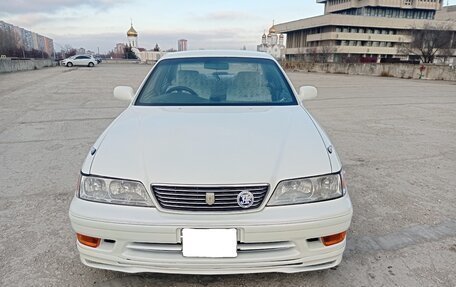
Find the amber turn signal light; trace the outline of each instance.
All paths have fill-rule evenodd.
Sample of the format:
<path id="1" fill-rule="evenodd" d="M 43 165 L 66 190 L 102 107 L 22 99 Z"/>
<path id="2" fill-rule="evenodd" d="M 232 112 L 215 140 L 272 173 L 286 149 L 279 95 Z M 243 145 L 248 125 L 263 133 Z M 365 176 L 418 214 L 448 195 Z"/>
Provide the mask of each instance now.
<path id="1" fill-rule="evenodd" d="M 341 242 L 345 239 L 346 235 L 346 231 L 336 234 L 327 236 L 321 238 L 322 242 L 325 246 L 330 246 Z"/>
<path id="2" fill-rule="evenodd" d="M 80 243 L 86 246 L 92 247 L 93 248 L 97 248 L 100 244 L 101 239 L 84 235 L 77 233 L 77 238 Z"/>

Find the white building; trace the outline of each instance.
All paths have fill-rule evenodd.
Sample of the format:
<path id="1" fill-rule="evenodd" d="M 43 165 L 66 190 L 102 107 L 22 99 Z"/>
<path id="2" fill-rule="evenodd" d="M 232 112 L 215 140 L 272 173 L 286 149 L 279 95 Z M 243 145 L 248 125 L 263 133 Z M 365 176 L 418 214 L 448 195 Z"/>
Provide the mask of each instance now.
<path id="1" fill-rule="evenodd" d="M 278 34 L 273 25 L 269 30 L 269 31 L 268 35 L 264 34 L 263 34 L 262 38 L 262 42 L 261 44 L 257 46 L 257 51 L 264 52 L 265 52 L 273 56 L 275 59 L 280 60 L 285 59 L 285 54 L 284 35 L 282 34 Z"/>
<path id="2" fill-rule="evenodd" d="M 182 39 L 178 40 L 178 51 L 187 51 L 187 40 L 185 39 Z"/>
<path id="3" fill-rule="evenodd" d="M 119 55 L 123 55 L 125 52 L 126 45 L 123 43 L 117 43 L 115 49 L 114 47 L 114 52 Z"/>

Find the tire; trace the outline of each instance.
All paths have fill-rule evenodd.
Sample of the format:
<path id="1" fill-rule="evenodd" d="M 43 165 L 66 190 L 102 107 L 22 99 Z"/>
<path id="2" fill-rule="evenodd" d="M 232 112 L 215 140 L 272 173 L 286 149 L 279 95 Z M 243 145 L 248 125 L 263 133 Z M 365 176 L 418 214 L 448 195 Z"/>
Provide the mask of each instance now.
<path id="1" fill-rule="evenodd" d="M 88 67 L 94 67 L 94 63 L 92 62 L 91 61 L 88 65 Z"/>
<path id="2" fill-rule="evenodd" d="M 73 65 L 73 63 L 71 62 L 69 62 L 65 65 L 68 67 L 72 67 Z"/>

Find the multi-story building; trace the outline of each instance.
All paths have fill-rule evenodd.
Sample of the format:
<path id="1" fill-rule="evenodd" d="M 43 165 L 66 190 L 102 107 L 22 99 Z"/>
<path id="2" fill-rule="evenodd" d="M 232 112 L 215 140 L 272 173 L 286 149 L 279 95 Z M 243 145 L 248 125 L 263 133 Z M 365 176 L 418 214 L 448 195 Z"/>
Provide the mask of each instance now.
<path id="1" fill-rule="evenodd" d="M 178 40 L 178 51 L 187 51 L 187 40 L 183 39 L 179 39 L 181 40 Z"/>
<path id="2" fill-rule="evenodd" d="M 456 5 L 451 5 L 453 6 L 448 6 L 444 7 L 436 13 L 435 18 L 435 20 L 448 21 L 456 21 Z"/>
<path id="3" fill-rule="evenodd" d="M 125 52 L 126 45 L 123 43 L 117 43 L 114 49 L 114 53 L 119 55 L 123 55 Z"/>
<path id="4" fill-rule="evenodd" d="M 330 60 L 338 62 L 350 57 L 354 59 L 373 59 L 378 61 L 382 58 L 397 58 L 408 59 L 407 53 L 401 48 L 412 42 L 411 29 L 421 29 L 430 24 L 438 27 L 442 26 L 450 27 L 454 34 L 456 30 L 456 23 L 446 20 L 444 16 L 436 18 L 436 14 L 442 7 L 442 0 L 316 0 L 325 5 L 325 15 L 275 25 L 276 31 L 287 34 L 286 53 L 286 58 L 290 60 L 304 60 L 312 54 L 331 54 Z"/>
<path id="5" fill-rule="evenodd" d="M 38 34 L 2 21 L 0 21 L 0 30 L 1 30 L 9 34 L 8 41 L 13 41 L 7 44 L 12 47 L 17 48 L 26 51 L 36 50 L 44 52 L 49 56 L 52 56 L 54 52 L 53 40 L 44 36 Z"/>

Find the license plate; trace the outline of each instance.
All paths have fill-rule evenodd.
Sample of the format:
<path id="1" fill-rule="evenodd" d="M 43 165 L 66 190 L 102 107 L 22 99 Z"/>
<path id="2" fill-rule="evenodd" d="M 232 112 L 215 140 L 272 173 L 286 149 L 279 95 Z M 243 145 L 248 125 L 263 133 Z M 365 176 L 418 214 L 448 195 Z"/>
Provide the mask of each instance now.
<path id="1" fill-rule="evenodd" d="M 183 257 L 195 257 L 218 258 L 231 258 L 237 256 L 237 233 L 236 229 L 182 229 Z"/>

